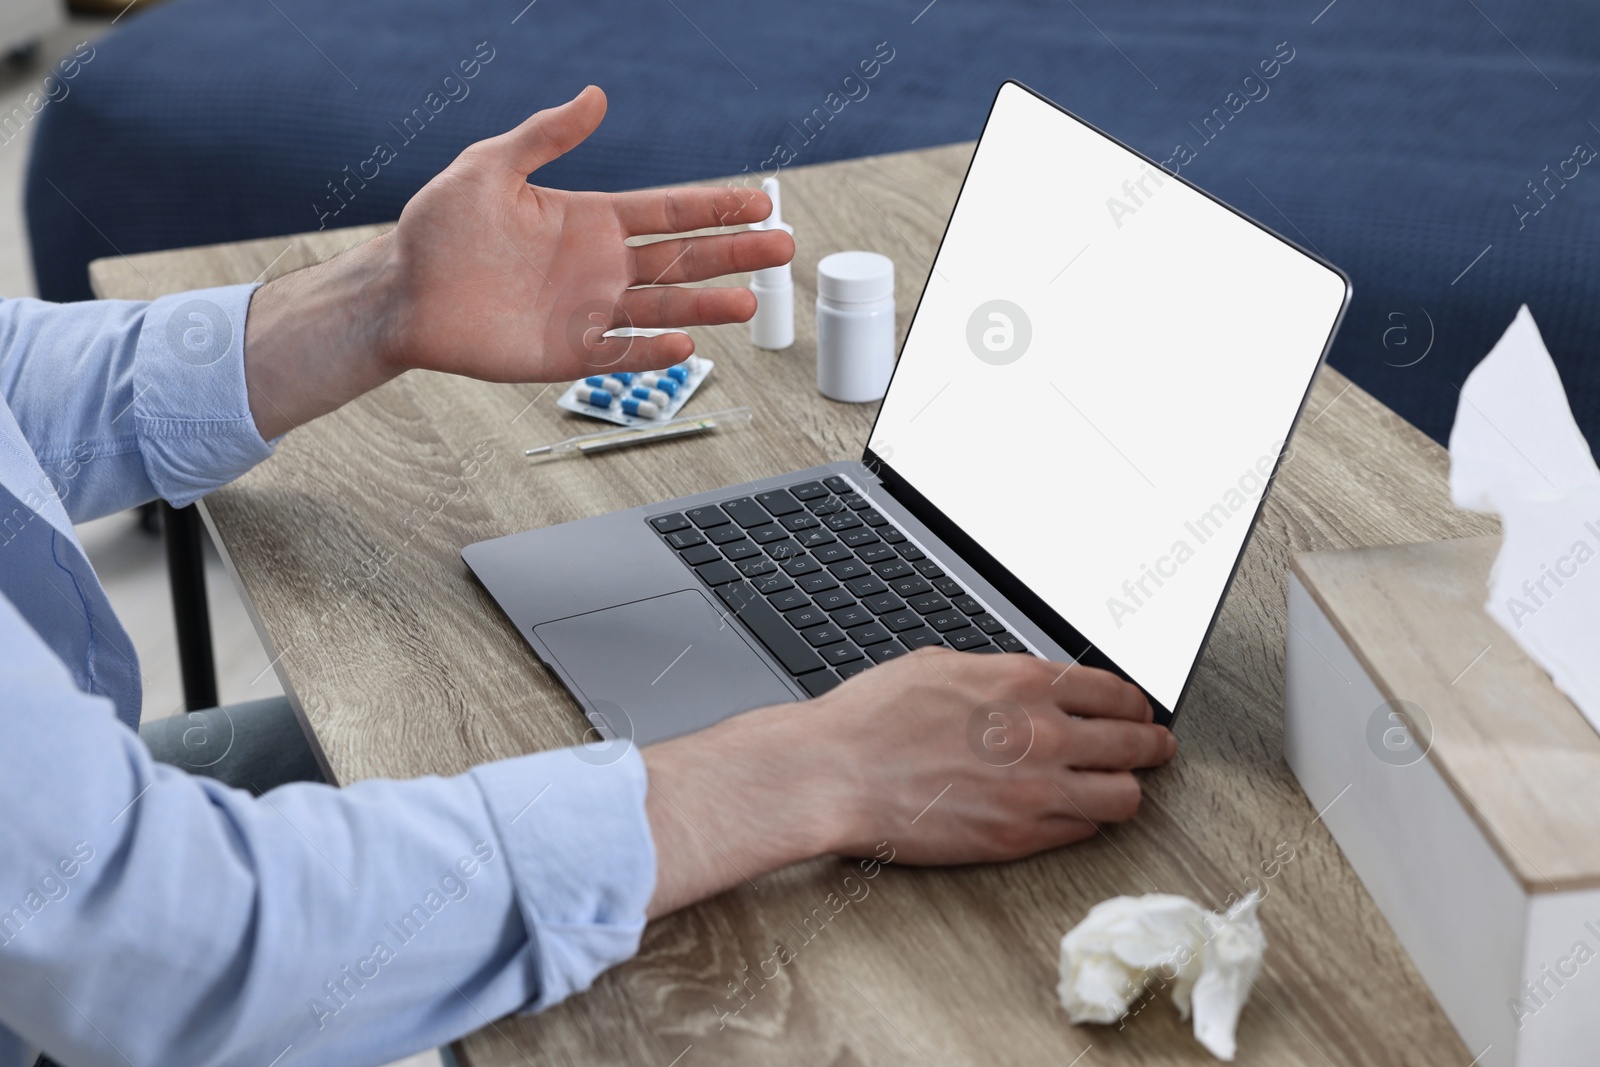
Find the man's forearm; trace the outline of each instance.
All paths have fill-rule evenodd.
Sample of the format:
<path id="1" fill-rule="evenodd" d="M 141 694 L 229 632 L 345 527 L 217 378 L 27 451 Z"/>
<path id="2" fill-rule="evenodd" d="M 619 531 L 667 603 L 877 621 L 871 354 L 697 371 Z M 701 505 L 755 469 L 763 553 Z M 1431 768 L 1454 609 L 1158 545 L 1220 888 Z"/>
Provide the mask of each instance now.
<path id="1" fill-rule="evenodd" d="M 280 277 L 255 291 L 246 324 L 244 360 L 251 412 L 262 438 L 271 439 L 336 408 L 398 375 L 403 368 L 388 357 L 395 287 L 389 256 L 390 238 L 385 234 L 324 263 Z"/>

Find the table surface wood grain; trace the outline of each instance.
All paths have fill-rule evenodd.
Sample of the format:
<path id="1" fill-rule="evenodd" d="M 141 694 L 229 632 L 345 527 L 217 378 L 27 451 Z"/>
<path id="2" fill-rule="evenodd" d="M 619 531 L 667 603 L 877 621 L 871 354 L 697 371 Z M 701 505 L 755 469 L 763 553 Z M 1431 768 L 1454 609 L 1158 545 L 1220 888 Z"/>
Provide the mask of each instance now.
<path id="1" fill-rule="evenodd" d="M 1309 553 L 1295 558 L 1294 571 L 1385 696 L 1417 708 L 1420 718 L 1408 725 L 1507 868 L 1530 894 L 1600 888 L 1600 842 L 1593 832 L 1595 813 L 1600 811 L 1600 736 L 1550 678 L 1483 609 L 1489 574 L 1501 544 L 1496 537 Z"/>
<path id="2" fill-rule="evenodd" d="M 1119 893 L 1179 892 L 1216 907 L 1254 887 L 1265 890 L 1266 965 L 1239 1025 L 1240 1064 L 1464 1066 L 1472 1060 L 1296 783 L 1281 754 L 1287 575 L 1293 552 L 1493 534 L 1493 523 L 1450 507 L 1443 450 L 1335 370 L 1324 369 L 1202 659 L 1178 726 L 1183 751 L 1174 765 L 1147 775 L 1141 815 L 1084 843 L 1017 863 L 942 870 L 884 868 L 865 896 L 833 914 L 824 905 L 852 868 L 826 858 L 778 872 L 649 926 L 638 957 L 603 976 L 590 991 L 537 1017 L 501 1019 L 457 1045 L 467 1064 L 599 1064 L 1210 1063 L 1164 996 L 1121 1027 L 1070 1026 L 1055 997 L 1059 937 L 1096 902 Z M 812 306 L 817 259 L 840 248 L 874 249 L 895 258 L 901 338 L 971 154 L 970 143 L 784 171 L 784 214 L 796 226 L 796 346 L 782 354 L 753 350 L 742 327 L 695 331 L 698 346 L 719 368 L 694 405 L 703 412 L 744 403 L 757 410 L 755 425 L 737 436 L 688 440 L 544 466 L 530 465 L 521 450 L 591 428 L 555 407 L 559 386 L 484 384 L 413 372 L 284 439 L 275 456 L 203 503 L 286 688 L 310 725 L 337 780 L 458 773 L 480 762 L 578 741 L 583 725 L 573 703 L 543 669 L 458 558 L 467 543 L 860 454 L 876 407 L 833 404 L 815 392 Z M 98 294 L 132 298 L 277 275 L 348 248 L 381 226 L 103 260 L 91 268 Z M 746 980 L 784 939 L 795 957 L 768 979 Z M 462 461 L 477 456 L 476 475 L 462 483 Z"/>

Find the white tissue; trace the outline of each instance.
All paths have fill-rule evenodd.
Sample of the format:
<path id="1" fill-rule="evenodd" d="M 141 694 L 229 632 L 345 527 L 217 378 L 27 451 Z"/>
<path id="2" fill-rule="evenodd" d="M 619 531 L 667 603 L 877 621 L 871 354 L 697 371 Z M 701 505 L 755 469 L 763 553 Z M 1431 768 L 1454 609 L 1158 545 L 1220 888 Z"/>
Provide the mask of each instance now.
<path id="1" fill-rule="evenodd" d="M 1266 945 L 1257 914 L 1261 897 L 1253 892 L 1222 914 L 1209 911 L 1186 897 L 1164 894 L 1112 898 L 1097 905 L 1061 941 L 1059 997 L 1073 1023 L 1114 1023 L 1125 1016 L 1134 1000 L 1169 985 L 1182 1019 L 1193 1011 L 1195 1038 L 1217 1058 L 1232 1061 L 1236 1050 L 1235 1032 L 1239 1015 L 1259 974 Z"/>
<path id="2" fill-rule="evenodd" d="M 1559 376 L 1527 307 L 1523 306 L 1504 335 L 1464 382 L 1450 440 L 1452 497 L 1457 506 L 1501 516 L 1504 540 L 1491 572 L 1486 610 L 1571 699 L 1594 727 L 1600 730 L 1600 656 L 1595 655 L 1600 624 L 1600 471 L 1572 415 Z"/>

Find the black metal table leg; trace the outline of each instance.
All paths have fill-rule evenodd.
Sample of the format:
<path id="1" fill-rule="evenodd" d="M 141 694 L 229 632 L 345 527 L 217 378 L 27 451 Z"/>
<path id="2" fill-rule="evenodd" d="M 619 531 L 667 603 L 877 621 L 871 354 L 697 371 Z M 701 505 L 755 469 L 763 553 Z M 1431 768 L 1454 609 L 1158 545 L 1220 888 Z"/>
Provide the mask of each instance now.
<path id="1" fill-rule="evenodd" d="M 219 704 L 205 577 L 201 518 L 193 504 L 179 510 L 162 501 L 160 508 L 177 635 L 180 666 L 186 708 L 191 711 L 215 707 Z"/>

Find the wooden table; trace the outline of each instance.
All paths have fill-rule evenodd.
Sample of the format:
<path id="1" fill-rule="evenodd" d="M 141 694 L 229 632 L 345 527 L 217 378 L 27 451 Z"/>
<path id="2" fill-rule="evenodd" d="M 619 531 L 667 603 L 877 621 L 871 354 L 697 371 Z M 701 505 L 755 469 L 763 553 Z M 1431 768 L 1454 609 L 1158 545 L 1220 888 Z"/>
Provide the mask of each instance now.
<path id="1" fill-rule="evenodd" d="M 1450 508 L 1443 450 L 1333 369 L 1324 371 L 1207 649 L 1178 730 L 1184 747 L 1176 765 L 1148 775 L 1140 817 L 1088 842 L 1015 864 L 944 870 L 886 869 L 826 926 L 733 1017 L 731 989 L 839 887 L 847 866 L 827 858 L 776 873 L 649 927 L 639 957 L 604 976 L 591 991 L 536 1018 L 502 1019 L 457 1046 L 465 1064 L 781 1064 L 1212 1063 L 1163 997 L 1121 1028 L 1070 1026 L 1055 999 L 1058 938 L 1097 901 L 1116 894 L 1179 892 L 1216 907 L 1248 886 L 1266 886 L 1267 964 L 1240 1024 L 1241 1065 L 1467 1065 L 1471 1059 L 1295 782 L 1281 755 L 1286 580 L 1291 552 L 1494 533 L 1491 522 Z M 797 345 L 780 355 L 753 350 L 742 327 L 696 331 L 699 350 L 719 363 L 696 408 L 756 407 L 754 430 L 533 467 L 521 450 L 589 428 L 554 407 L 558 387 L 489 385 L 414 372 L 285 439 L 274 457 L 204 504 L 287 691 L 298 703 L 337 781 L 458 773 L 479 762 L 578 741 L 582 724 L 574 706 L 467 572 L 457 553 L 467 543 L 860 454 L 875 408 L 829 403 L 815 392 L 811 306 L 817 259 L 838 248 L 876 249 L 896 259 L 902 337 L 972 148 L 968 144 L 784 171 L 785 214 L 796 226 Z M 100 261 L 91 272 L 100 296 L 137 297 L 281 274 L 349 247 L 382 228 L 363 228 Z M 477 475 L 462 483 L 460 462 L 480 456 Z"/>

